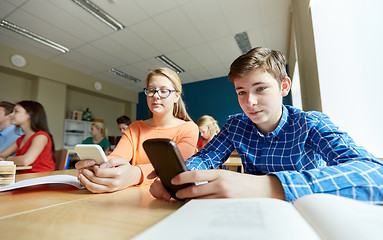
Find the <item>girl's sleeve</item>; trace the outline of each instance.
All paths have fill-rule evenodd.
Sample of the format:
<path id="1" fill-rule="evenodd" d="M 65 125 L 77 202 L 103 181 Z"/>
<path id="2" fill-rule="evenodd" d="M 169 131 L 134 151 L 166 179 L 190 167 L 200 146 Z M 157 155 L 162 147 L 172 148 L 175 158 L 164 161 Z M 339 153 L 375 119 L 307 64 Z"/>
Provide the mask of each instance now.
<path id="1" fill-rule="evenodd" d="M 199 132 L 198 127 L 195 123 L 191 122 L 188 124 L 184 124 L 183 128 L 179 135 L 176 137 L 175 141 L 180 152 L 184 160 L 185 160 L 192 156 L 193 154 L 197 152 L 196 146 Z M 148 176 L 154 169 L 151 164 L 139 164 L 141 165 L 137 165 L 141 170 L 142 174 L 141 177 L 140 184 L 148 184 L 152 182 L 154 180 L 148 179 L 147 175 Z"/>
<path id="2" fill-rule="evenodd" d="M 133 146 L 130 132 L 129 131 L 125 131 L 117 145 L 113 152 L 107 157 L 108 159 L 119 158 L 123 158 L 129 161 L 131 161 L 133 154 Z"/>
<path id="3" fill-rule="evenodd" d="M 177 141 L 176 142 L 177 146 L 179 149 L 182 156 L 185 161 L 197 152 L 197 144 L 199 132 L 198 126 L 193 122 L 189 122 L 191 123 L 185 125 L 185 127 L 182 131 Z"/>

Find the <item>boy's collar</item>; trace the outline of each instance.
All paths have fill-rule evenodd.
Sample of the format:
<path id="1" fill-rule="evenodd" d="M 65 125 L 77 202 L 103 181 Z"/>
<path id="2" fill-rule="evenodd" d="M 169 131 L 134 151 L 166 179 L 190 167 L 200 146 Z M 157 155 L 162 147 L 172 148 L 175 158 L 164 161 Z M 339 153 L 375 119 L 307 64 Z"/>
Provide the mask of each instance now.
<path id="1" fill-rule="evenodd" d="M 278 125 L 277 126 L 275 130 L 269 133 L 268 133 L 266 137 L 273 137 L 278 137 L 278 135 L 283 128 L 283 126 L 287 123 L 288 119 L 288 111 L 286 107 L 282 103 L 282 115 Z M 258 131 L 258 135 L 261 137 L 265 137 L 261 132 L 257 129 Z"/>

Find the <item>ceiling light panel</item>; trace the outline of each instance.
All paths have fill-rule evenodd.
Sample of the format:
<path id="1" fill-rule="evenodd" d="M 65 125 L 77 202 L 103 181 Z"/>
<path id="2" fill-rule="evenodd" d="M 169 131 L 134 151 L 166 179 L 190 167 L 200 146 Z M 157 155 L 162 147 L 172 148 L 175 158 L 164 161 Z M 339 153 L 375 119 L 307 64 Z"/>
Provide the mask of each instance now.
<path id="1" fill-rule="evenodd" d="M 184 72 L 186 71 L 179 66 L 164 55 L 160 55 L 155 58 L 168 66 L 178 73 Z"/>
<path id="2" fill-rule="evenodd" d="M 43 44 L 50 47 L 55 49 L 64 53 L 69 51 L 69 49 L 64 46 L 57 43 L 44 37 L 34 33 L 17 25 L 16 25 L 5 20 L 0 21 L 0 26 L 4 28 L 24 36 Z"/>
<path id="3" fill-rule="evenodd" d="M 235 35 L 235 39 L 237 43 L 238 46 L 243 54 L 247 53 L 250 49 L 251 51 L 251 45 L 248 37 L 247 32 L 243 32 Z"/>
<path id="4" fill-rule="evenodd" d="M 108 71 L 112 72 L 114 74 L 129 80 L 134 82 L 136 83 L 141 81 L 140 79 L 136 78 L 125 73 L 121 71 L 114 68 L 113 68 Z"/>
<path id="5" fill-rule="evenodd" d="M 124 29 L 125 27 L 122 23 L 118 22 L 118 21 L 95 4 L 88 0 L 71 0 L 75 3 L 81 7 L 89 13 L 113 29 L 113 30 L 118 31 Z"/>

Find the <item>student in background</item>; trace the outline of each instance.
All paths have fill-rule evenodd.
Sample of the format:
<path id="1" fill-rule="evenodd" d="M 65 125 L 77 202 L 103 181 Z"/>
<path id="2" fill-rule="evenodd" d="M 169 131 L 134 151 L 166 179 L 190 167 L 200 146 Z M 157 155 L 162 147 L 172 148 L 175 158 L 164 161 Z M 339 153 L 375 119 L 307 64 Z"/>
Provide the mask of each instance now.
<path id="1" fill-rule="evenodd" d="M 117 118 L 116 121 L 121 132 L 122 133 L 126 130 L 131 123 L 131 119 L 128 116 L 124 115 L 122 116 Z"/>
<path id="2" fill-rule="evenodd" d="M 32 101 L 22 101 L 17 103 L 12 114 L 12 123 L 20 127 L 23 131 L 24 135 L 20 137 L 9 147 L 0 153 L 0 160 L 13 161 L 17 165 L 27 166 L 31 165 L 33 169 L 17 171 L 19 173 L 25 173 L 38 172 L 51 171 L 55 170 L 55 165 L 53 157 L 54 148 L 54 144 L 52 136 L 48 128 L 47 117 L 44 108 L 40 103 Z M 11 156 L 14 152 L 16 156 Z"/>
<path id="3" fill-rule="evenodd" d="M 181 184 L 207 181 L 205 185 L 192 186 L 179 190 L 176 194 L 177 198 L 221 198 L 266 197 L 283 199 L 291 202 L 305 195 L 316 193 L 325 193 L 337 195 L 378 204 L 383 204 L 383 162 L 373 156 L 362 147 L 356 145 L 349 135 L 334 125 L 325 114 L 318 112 L 306 112 L 291 106 L 282 105 L 282 98 L 289 93 L 291 82 L 285 70 L 285 58 L 280 52 L 264 48 L 258 47 L 239 57 L 232 63 L 228 77 L 234 84 L 239 103 L 244 112 L 229 117 L 221 131 L 200 151 L 186 161 L 187 167 L 191 170 L 201 170 L 181 173 L 172 179 L 173 184 Z M 245 174 L 221 170 L 205 170 L 216 168 L 222 164 L 235 148 L 242 159 Z M 150 191 L 154 197 L 165 200 L 169 200 L 170 196 L 158 180 L 152 184 Z M 327 166 L 323 165 L 323 161 L 327 162 Z"/>
<path id="4" fill-rule="evenodd" d="M 12 125 L 12 115 L 14 108 L 15 104 L 5 101 L 1 101 L 0 104 L 0 152 L 1 152 L 7 148 L 15 142 L 18 138 L 24 134 L 22 130 L 18 127 L 14 125 Z"/>
<path id="5" fill-rule="evenodd" d="M 90 132 L 91 136 L 82 141 L 82 144 L 97 144 L 101 146 L 104 151 L 104 152 L 108 152 L 110 149 L 111 144 L 110 143 L 108 139 L 108 132 L 107 127 L 104 123 L 98 122 L 94 122 L 91 126 Z"/>
<path id="6" fill-rule="evenodd" d="M 208 115 L 204 115 L 198 119 L 197 124 L 199 128 L 200 135 L 201 135 L 197 143 L 197 146 L 198 150 L 202 149 L 220 130 L 216 120 L 212 117 Z"/>
<path id="7" fill-rule="evenodd" d="M 192 121 L 187 112 L 183 101 L 181 97 L 182 93 L 182 85 L 177 73 L 167 68 L 159 68 L 149 73 L 146 79 L 146 87 L 144 91 L 147 97 L 147 103 L 151 113 L 151 119 L 135 121 L 125 130 L 121 139 L 115 149 L 108 157 L 109 161 L 98 166 L 96 165 L 94 160 L 87 160 L 76 162 L 76 167 L 79 171 L 79 180 L 87 189 L 94 193 L 111 192 L 123 189 L 133 185 L 148 183 L 147 175 L 154 170 L 143 148 L 142 144 L 145 140 L 153 138 L 167 138 L 173 140 L 177 145 L 182 156 L 185 160 L 195 153 L 198 136 L 198 126 Z"/>

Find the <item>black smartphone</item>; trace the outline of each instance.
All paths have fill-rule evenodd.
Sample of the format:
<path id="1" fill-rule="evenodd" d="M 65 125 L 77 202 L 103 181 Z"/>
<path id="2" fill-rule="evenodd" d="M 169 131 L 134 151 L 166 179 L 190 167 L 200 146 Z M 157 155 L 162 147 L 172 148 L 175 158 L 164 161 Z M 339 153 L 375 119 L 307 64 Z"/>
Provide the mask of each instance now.
<path id="1" fill-rule="evenodd" d="M 176 198 L 175 193 L 180 189 L 193 185 L 192 183 L 179 185 L 174 185 L 171 183 L 171 179 L 180 173 L 188 171 L 183 159 L 175 142 L 169 139 L 161 138 L 157 138 L 155 139 L 149 139 L 143 142 L 143 147 L 157 174 L 166 190 L 170 193 L 173 198 L 179 200 L 186 200 Z"/>

